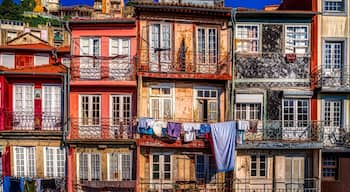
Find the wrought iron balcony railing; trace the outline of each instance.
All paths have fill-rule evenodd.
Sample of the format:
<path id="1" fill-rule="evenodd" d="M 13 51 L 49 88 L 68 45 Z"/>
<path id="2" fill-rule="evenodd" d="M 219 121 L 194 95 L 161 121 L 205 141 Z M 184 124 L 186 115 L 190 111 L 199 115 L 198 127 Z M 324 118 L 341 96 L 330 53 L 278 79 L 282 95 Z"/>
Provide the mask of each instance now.
<path id="1" fill-rule="evenodd" d="M 73 80 L 114 80 L 118 81 L 127 80 L 127 81 L 131 80 L 135 80 L 134 59 L 127 56 L 105 57 L 83 56 L 76 56 L 71 59 L 71 76 Z"/>
<path id="2" fill-rule="evenodd" d="M 168 73 L 191 74 L 230 74 L 230 65 L 231 59 L 229 54 L 208 53 L 207 52 L 199 53 L 201 52 L 177 51 L 170 50 L 164 49 L 156 49 L 152 50 L 141 50 L 140 55 L 138 59 L 138 71 L 142 72 L 161 73 Z"/>
<path id="3" fill-rule="evenodd" d="M 334 123 L 327 123 L 326 121 L 324 128 L 324 138 L 323 142 L 325 147 L 334 147 L 339 146 L 346 147 L 350 147 L 350 126 L 341 126 L 331 125 Z"/>
<path id="4" fill-rule="evenodd" d="M 322 69 L 319 70 L 317 75 L 318 77 L 317 82 L 317 86 L 320 88 L 350 88 L 350 76 L 345 70 L 341 68 L 334 69 L 327 69 L 330 67 L 326 66 L 322 66 Z"/>
<path id="5" fill-rule="evenodd" d="M 277 120 L 269 120 L 261 127 L 257 127 L 257 129 L 252 129 L 237 133 L 240 135 L 244 135 L 243 140 L 244 142 L 251 141 L 274 141 L 307 142 L 312 141 L 317 142 L 321 142 L 322 138 L 323 128 L 323 123 L 319 121 L 295 121 L 283 120 L 285 121 Z"/>
<path id="6" fill-rule="evenodd" d="M 43 112 L 39 114 L 37 114 L 33 112 L 26 112 L 20 111 L 22 112 L 6 112 L 4 122 L 5 120 L 5 130 L 28 130 L 49 131 L 62 131 L 62 114 L 59 112 Z"/>
<path id="7" fill-rule="evenodd" d="M 136 129 L 134 125 L 134 121 L 131 119 L 109 118 L 71 118 L 71 133 L 70 139 L 134 139 L 136 134 Z"/>

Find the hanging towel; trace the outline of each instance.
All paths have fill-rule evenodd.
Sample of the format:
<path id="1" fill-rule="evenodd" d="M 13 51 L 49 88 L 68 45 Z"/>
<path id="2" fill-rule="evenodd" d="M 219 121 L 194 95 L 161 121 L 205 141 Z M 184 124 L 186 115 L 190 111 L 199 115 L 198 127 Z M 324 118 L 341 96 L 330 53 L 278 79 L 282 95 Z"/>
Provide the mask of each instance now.
<path id="1" fill-rule="evenodd" d="M 20 180 L 16 178 L 11 178 L 10 181 L 10 192 L 22 192 L 21 189 L 20 184 Z"/>
<path id="2" fill-rule="evenodd" d="M 41 187 L 41 179 L 37 179 L 36 182 L 36 192 L 42 192 Z"/>
<path id="3" fill-rule="evenodd" d="M 163 121 L 154 121 L 153 126 L 153 131 L 156 136 L 161 137 L 163 136 L 162 131 L 165 128 L 167 128 L 167 122 Z"/>
<path id="4" fill-rule="evenodd" d="M 200 130 L 200 124 L 198 123 L 183 123 L 183 128 L 185 133 L 184 138 L 184 142 L 190 142 L 196 139 L 196 131 Z"/>
<path id="5" fill-rule="evenodd" d="M 44 179 L 46 180 L 41 180 L 41 189 L 44 190 L 52 189 L 52 190 L 56 189 L 56 184 L 54 179 Z"/>
<path id="6" fill-rule="evenodd" d="M 256 120 L 251 120 L 249 123 L 249 128 L 250 126 L 249 132 L 256 133 L 257 133 L 258 121 Z"/>
<path id="7" fill-rule="evenodd" d="M 211 124 L 211 137 L 212 137 L 214 153 L 218 172 L 223 172 L 230 171 L 234 170 L 235 158 L 235 148 L 236 126 L 236 122 L 234 121 L 229 121 L 231 122 L 227 122 Z"/>
<path id="8" fill-rule="evenodd" d="M 21 192 L 24 192 L 25 190 L 25 179 L 26 178 L 22 177 L 20 179 L 20 186 Z"/>
<path id="9" fill-rule="evenodd" d="M 174 139 L 178 139 L 176 138 L 180 137 L 181 129 L 181 125 L 180 123 L 170 122 L 169 121 L 167 128 L 167 132 L 168 136 L 169 136 Z"/>
<path id="10" fill-rule="evenodd" d="M 10 192 L 10 182 L 11 184 L 10 177 L 9 176 L 5 176 L 4 179 L 3 184 L 3 188 L 4 192 Z"/>
<path id="11" fill-rule="evenodd" d="M 36 181 L 32 180 L 26 180 L 25 183 L 25 187 L 24 191 L 27 192 L 36 192 Z"/>
<path id="12" fill-rule="evenodd" d="M 201 135 L 205 135 L 206 133 L 210 133 L 210 130 L 211 128 L 209 124 L 205 123 L 206 124 L 201 124 L 200 127 L 199 134 Z"/>
<path id="13" fill-rule="evenodd" d="M 242 130 L 247 131 L 250 129 L 250 122 L 248 121 L 247 121 L 242 120 L 238 121 L 238 130 Z"/>
<path id="14" fill-rule="evenodd" d="M 153 135 L 153 124 L 154 120 L 151 118 L 140 118 L 138 125 L 138 132 L 142 134 Z"/>

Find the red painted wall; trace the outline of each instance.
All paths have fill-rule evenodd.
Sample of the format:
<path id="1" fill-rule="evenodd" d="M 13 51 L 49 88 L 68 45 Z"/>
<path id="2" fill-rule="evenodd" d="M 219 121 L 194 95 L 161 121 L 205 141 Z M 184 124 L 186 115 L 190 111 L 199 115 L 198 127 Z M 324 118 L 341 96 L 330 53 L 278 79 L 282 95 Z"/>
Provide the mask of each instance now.
<path id="1" fill-rule="evenodd" d="M 350 192 L 350 171 L 349 173 L 350 167 L 350 157 L 346 157 L 342 158 L 339 158 L 339 169 L 338 167 L 339 173 L 339 178 L 335 181 L 327 181 L 323 180 L 322 183 L 322 189 L 321 187 L 322 192 Z"/>

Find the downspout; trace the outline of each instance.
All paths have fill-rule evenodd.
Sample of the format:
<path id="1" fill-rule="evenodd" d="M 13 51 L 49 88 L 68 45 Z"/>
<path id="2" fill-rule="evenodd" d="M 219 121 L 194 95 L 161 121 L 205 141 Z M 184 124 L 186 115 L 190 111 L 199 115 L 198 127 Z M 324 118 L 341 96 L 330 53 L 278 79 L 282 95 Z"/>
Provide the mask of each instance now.
<path id="1" fill-rule="evenodd" d="M 236 13 L 237 9 L 235 8 L 234 7 L 231 11 L 231 26 L 232 30 L 231 35 L 231 42 L 232 46 L 231 47 L 232 65 L 232 69 L 231 90 L 230 113 L 230 119 L 233 120 L 234 120 L 234 110 L 235 86 L 235 61 L 236 57 L 235 52 L 235 36 L 236 18 Z"/>

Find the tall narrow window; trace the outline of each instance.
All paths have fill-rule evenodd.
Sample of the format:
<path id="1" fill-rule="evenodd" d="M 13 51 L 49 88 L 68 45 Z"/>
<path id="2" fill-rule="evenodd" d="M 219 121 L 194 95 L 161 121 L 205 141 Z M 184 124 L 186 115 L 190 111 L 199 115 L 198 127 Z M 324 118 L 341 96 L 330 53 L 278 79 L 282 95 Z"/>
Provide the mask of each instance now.
<path id="1" fill-rule="evenodd" d="M 130 53 L 130 39 L 126 38 L 111 38 L 110 41 L 110 55 L 112 58 L 110 62 L 109 70 L 110 78 L 117 80 L 126 80 L 129 76 L 132 71 L 131 72 Z"/>
<path id="2" fill-rule="evenodd" d="M 309 53 L 309 35 L 308 26 L 305 26 L 302 25 L 298 26 L 286 26 L 285 39 L 285 53 L 305 54 L 308 53 Z"/>
<path id="3" fill-rule="evenodd" d="M 333 155 L 326 155 L 322 156 L 322 179 L 327 180 L 336 180 L 338 175 L 338 168 L 339 164 L 338 161 L 338 157 L 337 157 Z"/>
<path id="4" fill-rule="evenodd" d="M 267 176 L 266 172 L 267 164 L 267 159 L 266 155 L 252 155 L 250 164 L 251 170 L 250 168 L 251 174 L 249 174 L 253 177 L 265 177 Z"/>
<path id="5" fill-rule="evenodd" d="M 129 95 L 112 95 L 111 98 L 111 115 L 112 113 L 111 122 L 110 137 L 127 138 L 131 132 L 131 130 L 129 130 L 129 125 L 131 121 L 132 114 L 131 107 L 132 103 L 131 102 L 131 96 Z"/>
<path id="6" fill-rule="evenodd" d="M 101 132 L 100 121 L 101 116 L 100 115 L 101 111 L 100 110 L 100 96 L 94 95 L 81 95 L 80 98 L 80 109 L 79 130 L 79 135 L 83 137 L 87 137 L 91 136 L 92 137 L 96 136 L 100 136 Z"/>
<path id="7" fill-rule="evenodd" d="M 43 94 L 42 103 L 42 109 L 43 113 L 42 118 L 42 128 L 45 130 L 58 130 L 62 127 L 61 120 L 61 90 L 62 90 L 61 86 L 52 86 L 46 85 L 42 87 Z"/>
<path id="8" fill-rule="evenodd" d="M 89 181 L 100 180 L 101 172 L 100 158 L 100 154 L 92 153 L 80 153 L 78 157 L 79 159 L 79 179 L 85 181 L 83 180 Z"/>
<path id="9" fill-rule="evenodd" d="M 259 29 L 258 25 L 237 25 L 236 34 L 236 45 L 237 49 L 236 50 L 240 52 L 258 52 L 259 48 Z"/>
<path id="10" fill-rule="evenodd" d="M 323 51 L 323 55 L 322 76 L 322 86 L 327 87 L 335 87 L 345 85 L 342 83 L 346 83 L 349 81 L 344 81 L 344 60 L 345 56 L 344 47 L 345 42 L 343 41 L 326 41 L 324 42 Z"/>
<path id="11" fill-rule="evenodd" d="M 197 89 L 197 95 L 196 99 L 197 103 L 196 103 L 198 111 L 197 110 L 198 116 L 198 120 L 208 122 L 214 122 L 218 120 L 219 111 L 218 108 L 218 90 L 202 89 Z"/>
<path id="12" fill-rule="evenodd" d="M 171 40 L 171 25 L 168 23 L 163 23 L 159 24 L 151 24 L 150 27 L 150 43 L 149 48 L 150 66 L 150 70 L 153 71 L 163 72 L 167 72 L 171 70 L 171 66 L 172 56 L 171 51 L 172 47 Z"/>
<path id="13" fill-rule="evenodd" d="M 23 84 L 15 84 L 14 87 L 14 104 L 13 125 L 13 129 L 33 129 L 34 127 L 34 86 L 30 84 L 27 85 Z"/>
<path id="14" fill-rule="evenodd" d="M 309 118 L 309 101 L 306 99 L 284 99 L 283 104 L 283 121 L 284 119 L 283 126 L 286 127 L 303 127 L 307 126 Z"/>
<path id="15" fill-rule="evenodd" d="M 204 181 L 206 183 L 215 182 L 216 178 L 216 165 L 214 161 L 214 158 L 210 155 L 196 155 L 196 159 L 195 163 L 196 167 L 196 179 Z"/>
<path id="16" fill-rule="evenodd" d="M 14 147 L 14 161 L 15 167 L 14 165 L 15 172 L 15 176 L 20 177 L 32 177 L 36 176 L 36 169 L 35 162 L 36 164 L 35 155 L 35 147 Z"/>
<path id="17" fill-rule="evenodd" d="M 64 150 L 59 148 L 60 147 L 45 147 L 44 150 L 44 156 L 45 162 L 44 167 L 45 173 L 44 171 L 45 177 L 64 177 L 65 175 L 65 154 Z"/>
<path id="18" fill-rule="evenodd" d="M 218 40 L 217 36 L 218 36 L 216 28 L 205 28 L 199 27 L 201 28 L 197 28 L 197 55 L 196 59 L 198 64 L 197 69 L 198 72 L 203 72 L 211 73 L 216 72 L 216 68 L 215 67 L 217 63 L 218 55 Z"/>
<path id="19" fill-rule="evenodd" d="M 108 155 L 109 161 L 108 159 L 109 168 L 108 172 L 109 174 L 108 179 L 111 181 L 132 180 L 132 157 L 131 153 L 109 153 Z"/>
<path id="20" fill-rule="evenodd" d="M 151 93 L 150 102 L 151 105 L 150 110 L 150 116 L 156 119 L 171 119 L 173 111 L 172 107 L 173 103 L 173 91 L 171 87 L 169 86 L 163 86 L 157 87 L 155 86 L 150 88 Z"/>
<path id="21" fill-rule="evenodd" d="M 80 78 L 85 79 L 100 79 L 101 77 L 101 63 L 99 58 L 101 50 L 100 49 L 100 38 L 94 37 L 82 37 L 80 40 L 80 55 L 82 56 L 80 60 Z"/>
<path id="22" fill-rule="evenodd" d="M 171 155 L 159 154 L 153 154 L 151 163 L 152 167 L 151 176 L 153 180 L 171 180 L 172 170 L 172 166 Z"/>

